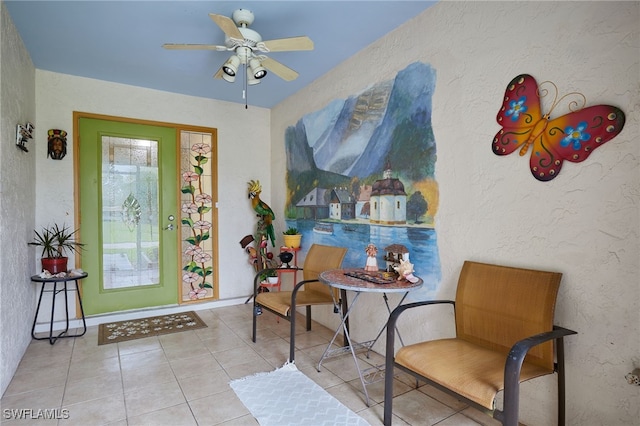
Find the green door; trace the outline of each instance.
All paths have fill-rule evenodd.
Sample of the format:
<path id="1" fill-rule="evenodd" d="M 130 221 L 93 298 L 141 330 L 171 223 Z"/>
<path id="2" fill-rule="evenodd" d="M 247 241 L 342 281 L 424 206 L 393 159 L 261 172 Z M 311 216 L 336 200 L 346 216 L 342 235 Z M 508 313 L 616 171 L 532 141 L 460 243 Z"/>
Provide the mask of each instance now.
<path id="1" fill-rule="evenodd" d="M 78 170 L 80 234 L 86 248 L 83 252 L 81 266 L 89 275 L 83 282 L 83 301 L 85 312 L 90 315 L 178 303 L 178 240 L 177 231 L 179 224 L 177 208 L 178 181 L 177 176 L 177 145 L 175 128 L 86 118 L 79 118 Z"/>

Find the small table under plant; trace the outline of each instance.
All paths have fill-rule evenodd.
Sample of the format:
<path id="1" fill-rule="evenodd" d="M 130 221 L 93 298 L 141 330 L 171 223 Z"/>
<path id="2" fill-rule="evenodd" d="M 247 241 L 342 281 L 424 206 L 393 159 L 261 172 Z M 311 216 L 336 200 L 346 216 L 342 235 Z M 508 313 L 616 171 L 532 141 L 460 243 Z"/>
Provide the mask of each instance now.
<path id="1" fill-rule="evenodd" d="M 68 272 L 61 276 L 42 277 L 38 274 L 31 277 L 31 282 L 42 283 L 42 285 L 37 307 L 35 312 L 31 334 L 33 339 L 38 340 L 48 340 L 51 345 L 55 343 L 57 339 L 61 338 L 78 337 L 82 336 L 86 333 L 87 329 L 81 297 L 78 284 L 78 280 L 86 278 L 88 274 L 84 272 L 77 274 Z M 35 332 L 36 323 L 43 295 L 47 284 L 52 284 L 53 288 L 46 291 L 53 293 L 49 333 L 49 337 L 36 337 Z M 68 291 L 67 286 L 70 281 L 75 282 L 75 288 L 81 313 L 81 317 L 83 325 L 83 329 L 82 333 L 71 335 L 67 334 L 69 330 L 69 320 Z M 56 336 L 53 335 L 53 329 L 56 295 L 64 290 L 66 324 L 66 328 Z"/>

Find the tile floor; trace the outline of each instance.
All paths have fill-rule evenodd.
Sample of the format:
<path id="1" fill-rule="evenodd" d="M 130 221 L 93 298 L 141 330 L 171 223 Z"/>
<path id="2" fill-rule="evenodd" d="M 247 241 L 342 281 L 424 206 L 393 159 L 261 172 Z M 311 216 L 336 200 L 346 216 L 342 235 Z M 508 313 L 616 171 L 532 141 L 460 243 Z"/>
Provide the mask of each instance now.
<path id="1" fill-rule="evenodd" d="M 289 323 L 265 312 L 258 320 L 258 343 L 251 343 L 251 304 L 197 311 L 200 317 L 208 324 L 208 328 L 102 346 L 97 345 L 98 326 L 90 327 L 85 336 L 59 340 L 52 346 L 46 341 L 33 341 L 27 350 L 14 377 L 1 400 L 2 414 L 0 421 L 3 425 L 25 424 L 96 425 L 130 426 L 139 425 L 258 425 L 228 384 L 230 380 L 278 368 L 288 359 Z M 367 386 L 371 400 L 371 407 L 366 406 L 359 379 L 351 357 L 347 355 L 325 361 L 320 373 L 315 367 L 333 332 L 315 323 L 311 332 L 304 331 L 304 321 L 297 321 L 300 326 L 296 334 L 296 366 L 344 404 L 373 425 L 382 425 L 383 407 L 383 381 Z M 399 375 L 396 380 L 394 403 L 394 425 L 437 425 L 441 426 L 498 425 L 494 419 L 427 385 L 415 388 L 415 382 L 408 376 Z M 59 409 L 58 417 L 69 417 L 56 420 L 35 419 L 38 409 Z M 359 360 L 363 367 L 383 363 L 383 356 L 373 353 L 369 360 L 361 353 Z M 19 420 L 11 418 L 11 409 L 32 409 L 31 418 Z"/>

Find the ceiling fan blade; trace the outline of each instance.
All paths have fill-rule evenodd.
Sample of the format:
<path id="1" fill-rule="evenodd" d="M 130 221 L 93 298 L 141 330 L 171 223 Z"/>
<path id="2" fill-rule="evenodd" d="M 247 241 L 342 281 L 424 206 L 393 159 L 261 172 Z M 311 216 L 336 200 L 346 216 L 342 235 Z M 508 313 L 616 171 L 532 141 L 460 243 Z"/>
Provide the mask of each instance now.
<path id="1" fill-rule="evenodd" d="M 215 73 L 213 77 L 218 79 L 222 78 L 223 71 L 221 66 L 216 73 Z"/>
<path id="2" fill-rule="evenodd" d="M 279 39 L 269 40 L 262 42 L 267 48 L 269 52 L 290 51 L 314 50 L 314 43 L 309 37 L 305 36 L 297 36 L 299 37 L 294 37 Z"/>
<path id="3" fill-rule="evenodd" d="M 296 79 L 299 75 L 297 72 L 281 63 L 270 58 L 265 58 L 260 62 L 266 69 L 272 72 L 281 78 L 286 81 L 291 81 Z"/>
<path id="4" fill-rule="evenodd" d="M 209 16 L 222 30 L 227 36 L 236 39 L 243 40 L 244 38 L 234 22 L 231 18 L 221 15 L 210 13 Z"/>
<path id="5" fill-rule="evenodd" d="M 162 47 L 166 49 L 181 50 L 208 50 L 225 51 L 229 49 L 225 46 L 216 45 L 198 44 L 181 44 L 165 43 Z"/>

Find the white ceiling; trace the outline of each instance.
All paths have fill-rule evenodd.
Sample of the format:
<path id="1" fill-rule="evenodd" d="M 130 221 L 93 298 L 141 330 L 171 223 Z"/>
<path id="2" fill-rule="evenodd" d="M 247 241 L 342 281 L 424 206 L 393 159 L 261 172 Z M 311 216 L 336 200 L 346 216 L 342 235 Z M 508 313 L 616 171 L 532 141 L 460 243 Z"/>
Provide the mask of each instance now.
<path id="1" fill-rule="evenodd" d="M 244 103 L 242 78 L 230 83 L 212 77 L 231 53 L 203 50 L 167 50 L 161 47 L 164 43 L 224 44 L 224 34 L 207 14 L 214 13 L 231 17 L 234 10 L 241 8 L 251 10 L 256 17 L 251 27 L 266 40 L 306 35 L 314 41 L 315 49 L 311 51 L 269 53 L 270 57 L 299 72 L 300 76 L 295 81 L 285 82 L 271 72 L 257 85 L 249 87 L 247 101 L 249 105 L 271 108 L 330 70 L 349 57 L 432 5 L 435 1 L 141 1 L 36 1 L 4 0 L 10 15 L 37 69 L 127 84 L 183 94 L 234 102 Z"/>

